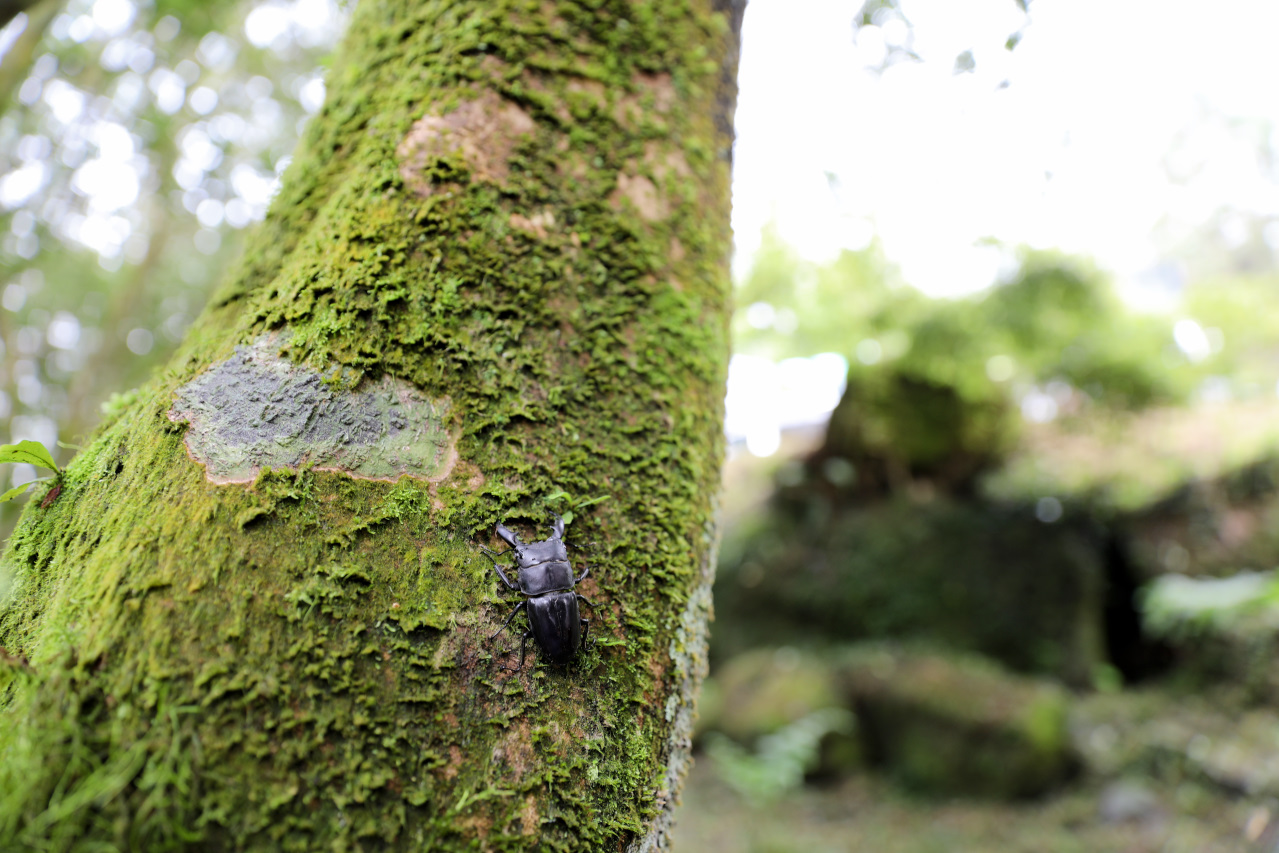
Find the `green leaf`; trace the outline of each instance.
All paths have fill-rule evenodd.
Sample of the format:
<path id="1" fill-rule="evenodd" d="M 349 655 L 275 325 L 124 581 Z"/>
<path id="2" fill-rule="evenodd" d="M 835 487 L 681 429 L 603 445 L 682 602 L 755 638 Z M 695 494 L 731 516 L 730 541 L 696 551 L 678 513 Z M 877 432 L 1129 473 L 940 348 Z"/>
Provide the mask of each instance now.
<path id="1" fill-rule="evenodd" d="M 561 516 L 563 521 L 566 526 L 570 524 L 575 516 L 571 510 L 566 510 Z"/>
<path id="2" fill-rule="evenodd" d="M 19 486 L 11 489 L 0 495 L 0 502 L 7 502 L 19 496 L 28 490 L 31 486 L 40 481 L 34 480 Z"/>
<path id="3" fill-rule="evenodd" d="M 544 502 L 548 502 L 568 497 L 567 493 L 561 490 L 558 490 L 544 498 Z"/>
<path id="4" fill-rule="evenodd" d="M 609 499 L 612 495 L 602 495 L 576 504 L 575 508 L 580 509 Z"/>
<path id="5" fill-rule="evenodd" d="M 61 472 L 47 448 L 41 443 L 29 440 L 23 440 L 16 444 L 0 446 L 0 463 L 24 463 L 31 464 Z"/>

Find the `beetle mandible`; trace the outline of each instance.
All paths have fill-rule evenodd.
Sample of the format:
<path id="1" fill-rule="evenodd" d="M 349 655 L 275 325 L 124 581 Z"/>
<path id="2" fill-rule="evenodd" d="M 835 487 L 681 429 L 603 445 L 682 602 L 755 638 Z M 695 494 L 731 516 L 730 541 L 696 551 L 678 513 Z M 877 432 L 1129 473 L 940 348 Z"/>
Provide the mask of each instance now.
<path id="1" fill-rule="evenodd" d="M 574 586 L 588 576 L 591 567 L 585 567 L 581 575 L 574 578 L 563 537 L 564 523 L 562 517 L 555 515 L 551 538 L 536 542 L 522 543 L 517 535 L 499 522 L 494 531 L 512 548 L 496 555 L 482 547 L 483 552 L 492 560 L 502 582 L 510 589 L 527 596 L 510 614 L 499 629 L 489 638 L 490 642 L 503 632 L 517 613 L 524 609 L 532 629 L 523 635 L 519 669 L 523 668 L 527 640 L 532 637 L 548 660 L 556 664 L 567 664 L 578 651 L 585 647 L 590 620 L 580 617 L 579 600 L 594 608 L 594 603 L 574 591 Z M 513 551 L 518 583 L 513 583 L 495 558 Z"/>

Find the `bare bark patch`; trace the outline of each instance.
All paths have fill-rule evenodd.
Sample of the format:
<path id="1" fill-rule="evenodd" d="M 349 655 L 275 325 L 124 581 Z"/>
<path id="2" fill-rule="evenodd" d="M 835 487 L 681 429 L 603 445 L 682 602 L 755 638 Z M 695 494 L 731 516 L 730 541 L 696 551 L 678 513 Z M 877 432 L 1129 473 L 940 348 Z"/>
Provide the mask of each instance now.
<path id="1" fill-rule="evenodd" d="M 677 94 L 670 73 L 638 74 L 633 77 L 633 89 L 615 102 L 613 116 L 622 127 L 634 127 L 642 122 L 646 114 L 655 113 L 659 116 L 664 116 L 669 114 L 677 99 Z"/>
<path id="2" fill-rule="evenodd" d="M 534 795 L 530 794 L 526 796 L 524 807 L 521 812 L 521 834 L 527 836 L 531 836 L 536 834 L 540 828 L 540 817 L 537 805 L 537 801 Z"/>
<path id="3" fill-rule="evenodd" d="M 633 175 L 623 172 L 618 174 L 617 187 L 611 195 L 609 200 L 614 209 L 619 209 L 628 201 L 636 210 L 642 219 L 650 222 L 662 219 L 669 215 L 668 206 L 651 180 L 643 175 Z"/>
<path id="4" fill-rule="evenodd" d="M 251 346 L 238 346 L 230 359 L 214 366 L 178 390 L 168 418 L 190 424 L 184 440 L 190 457 L 206 467 L 206 479 L 219 484 L 252 482 L 264 467 L 298 469 L 308 465 L 316 469 L 342 472 L 357 478 L 393 481 L 404 475 L 435 482 L 447 476 L 456 462 L 455 441 L 446 427 L 448 400 L 430 400 L 410 383 L 387 377 L 351 391 L 326 385 L 320 371 L 279 358 L 271 338 L 263 336 Z"/>
<path id="5" fill-rule="evenodd" d="M 547 209 L 534 214 L 531 218 L 517 213 L 512 213 L 508 220 L 511 227 L 529 234 L 541 240 L 548 239 L 548 229 L 553 228 L 555 224 L 554 214 L 551 210 Z"/>
<path id="6" fill-rule="evenodd" d="M 661 114 L 668 114 L 675 103 L 677 94 L 670 73 L 663 72 L 658 74 L 637 74 L 637 81 L 642 90 L 650 92 L 654 99 L 654 108 Z"/>
<path id="7" fill-rule="evenodd" d="M 602 105 L 607 101 L 607 88 L 598 80 L 578 77 L 569 80 L 566 87 L 569 92 L 589 95 Z"/>
<path id="8" fill-rule="evenodd" d="M 668 255 L 669 260 L 676 264 L 680 263 L 686 258 L 687 254 L 682 242 L 676 237 L 672 236 L 669 242 Z"/>
<path id="9" fill-rule="evenodd" d="M 693 178 L 693 171 L 683 153 L 680 149 L 660 146 L 653 142 L 645 144 L 644 163 L 659 181 L 664 181 L 667 175 L 672 173 L 680 179 L 687 180 Z"/>
<path id="10" fill-rule="evenodd" d="M 444 114 L 427 114 L 416 122 L 396 149 L 400 173 L 407 186 L 419 195 L 428 196 L 437 190 L 426 173 L 430 165 L 439 158 L 456 155 L 460 157 L 471 171 L 472 180 L 502 183 L 509 174 L 509 160 L 520 139 L 535 131 L 535 122 L 524 110 L 491 91 L 485 91 L 476 100 L 467 102 Z"/>

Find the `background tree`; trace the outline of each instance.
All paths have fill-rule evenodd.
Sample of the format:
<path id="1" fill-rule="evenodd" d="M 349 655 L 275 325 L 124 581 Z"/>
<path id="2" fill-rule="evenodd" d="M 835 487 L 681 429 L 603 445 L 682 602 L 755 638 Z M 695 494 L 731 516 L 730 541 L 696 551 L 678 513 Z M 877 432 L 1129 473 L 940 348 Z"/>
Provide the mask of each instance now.
<path id="1" fill-rule="evenodd" d="M 328 102 L 308 131 L 266 223 L 166 369 L 122 402 L 66 470 L 59 495 L 31 505 L 4 558 L 2 789 L 21 792 L 0 804 L 0 834 L 9 846 L 145 849 L 216 848 L 661 849 L 687 752 L 693 697 L 704 667 L 727 334 L 728 162 L 738 10 L 718 3 L 416 3 L 385 0 L 361 4 L 330 74 Z M 510 641 L 486 642 L 511 607 L 477 548 L 497 519 L 530 533 L 547 525 L 550 508 L 579 508 L 569 538 L 593 543 L 594 647 L 568 672 L 532 666 L 513 674 Z"/>
<path id="2" fill-rule="evenodd" d="M 347 20 L 332 0 L 294 4 L 199 4 L 177 0 L 148 4 L 119 0 L 46 0 L 19 16 L 0 35 L 0 323 L 0 425 L 10 438 L 81 444 L 112 394 L 138 385 L 169 358 L 216 283 L 243 248 L 243 232 L 262 219 L 304 124 L 324 103 L 323 66 Z M 0 532 L 7 536 L 17 518 L 14 504 L 0 505 Z M 11 471 L 15 484 L 35 475 L 19 465 Z"/>

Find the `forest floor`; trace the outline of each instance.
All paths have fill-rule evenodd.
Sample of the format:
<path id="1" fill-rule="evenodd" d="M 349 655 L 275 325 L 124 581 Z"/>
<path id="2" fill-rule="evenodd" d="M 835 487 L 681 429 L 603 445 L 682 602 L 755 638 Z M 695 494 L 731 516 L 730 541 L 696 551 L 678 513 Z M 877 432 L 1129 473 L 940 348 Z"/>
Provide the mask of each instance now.
<path id="1" fill-rule="evenodd" d="M 1081 697 L 1071 727 L 1084 768 L 1073 782 L 1046 797 L 1020 802 L 925 798 L 910 794 L 878 774 L 863 772 L 826 785 L 809 785 L 771 802 L 748 801 L 726 785 L 710 757 L 701 754 L 685 786 L 673 840 L 673 853 L 979 853 L 1279 853 L 1279 719 L 1272 712 L 1233 710 L 1205 697 L 1177 697 L 1156 691 Z"/>

